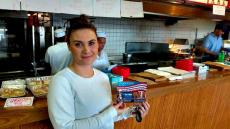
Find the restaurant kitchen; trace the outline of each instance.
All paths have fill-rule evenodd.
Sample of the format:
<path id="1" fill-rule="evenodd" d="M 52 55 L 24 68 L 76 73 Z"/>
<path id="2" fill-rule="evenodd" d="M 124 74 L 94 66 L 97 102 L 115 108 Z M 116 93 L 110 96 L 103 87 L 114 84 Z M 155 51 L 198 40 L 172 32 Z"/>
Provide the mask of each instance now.
<path id="1" fill-rule="evenodd" d="M 203 38 L 209 33 L 213 31 L 218 19 L 206 16 L 202 17 L 191 13 L 186 15 L 170 13 L 164 14 L 169 8 L 164 8 L 165 12 L 155 12 L 149 8 L 149 4 L 154 8 L 158 8 L 152 4 L 160 5 L 166 7 L 174 7 L 190 9 L 198 10 L 200 9 L 205 12 L 210 12 L 205 9 L 168 2 L 159 2 L 146 0 L 143 1 L 144 13 L 143 18 L 103 16 L 90 16 L 98 31 L 106 32 L 107 36 L 107 42 L 104 49 L 108 56 L 111 64 L 120 65 L 130 68 L 132 74 L 142 72 L 146 69 L 151 68 L 151 69 L 163 66 L 175 66 L 175 61 L 193 56 L 193 49 L 197 40 Z M 68 27 L 66 20 L 80 15 L 51 12 L 33 11 L 19 11 L 1 10 L 0 21 L 0 66 L 0 77 L 1 81 L 12 79 L 46 76 L 50 74 L 44 62 L 44 56 L 45 52 L 49 46 L 54 45 L 53 34 L 54 29 L 61 27 L 63 28 Z M 138 125 L 133 121 L 126 121 L 127 126 L 134 127 L 159 128 L 163 125 L 157 126 L 160 120 L 164 118 L 169 120 L 171 117 L 164 116 L 169 114 L 180 115 L 180 110 L 187 113 L 187 106 L 184 110 L 185 105 L 198 106 L 194 108 L 189 108 L 191 113 L 186 114 L 178 119 L 172 118 L 175 122 L 168 125 L 174 125 L 181 129 L 186 127 L 184 120 L 192 122 L 189 115 L 194 115 L 194 117 L 200 118 L 199 113 L 209 116 L 211 112 L 219 112 L 215 114 L 220 114 L 227 110 L 224 106 L 229 104 L 223 99 L 224 111 L 217 107 L 211 108 L 205 105 L 213 104 L 217 102 L 228 95 L 222 87 L 227 88 L 227 79 L 228 72 L 225 73 L 216 73 L 205 76 L 204 81 L 197 81 L 195 75 L 189 80 L 171 82 L 167 80 L 166 84 L 157 85 L 155 80 L 153 85 L 149 85 L 148 93 L 152 108 L 149 116 L 146 120 L 153 124 L 146 126 L 149 122 L 144 122 Z M 23 117 L 24 123 L 21 119 L 19 124 L 26 124 L 39 121 L 34 127 L 41 125 L 50 126 L 49 118 L 47 112 L 47 106 L 46 99 L 37 97 L 34 102 L 33 108 L 20 110 L 15 110 L 15 112 L 21 112 L 33 116 L 31 120 Z M 3 124 L 2 128 L 18 125 L 18 121 L 15 121 L 10 110 L 0 110 L 2 115 L 9 113 L 8 118 L 12 123 Z M 201 104 L 197 104 L 199 96 L 208 100 L 211 90 L 216 94 L 212 95 L 213 103 L 206 101 Z M 216 93 L 212 87 L 216 86 L 220 81 L 224 82 Z M 178 112 L 172 112 L 164 108 L 177 105 L 173 109 Z M 115 127 L 122 128 L 124 123 L 120 122 Z M 224 22 L 228 24 L 226 17 L 222 17 L 218 20 L 225 20 Z M 205 80 L 207 76 L 216 79 Z M 198 124 L 188 126 L 191 128 L 195 126 L 198 128 Z M 166 102 L 167 95 L 170 99 L 170 102 Z M 223 96 L 218 95 L 220 91 L 224 93 Z M 217 119 L 221 123 L 226 119 Z M 156 104 L 158 100 L 164 105 Z M 203 123 L 205 124 L 210 125 L 208 120 Z M 228 124 L 222 124 L 224 127 L 228 127 Z M 0 104 L 2 107 L 4 101 L 2 100 Z M 209 109 L 200 112 L 203 108 Z M 181 125 L 177 120 L 183 121 Z M 200 89 L 203 85 L 205 90 Z M 183 104 L 179 103 L 182 98 Z M 178 105 L 173 103 L 178 101 Z M 159 109 L 160 113 L 156 110 L 152 109 Z M 154 120 L 159 121 L 154 124 Z M 229 39 L 227 34 L 226 39 Z M 155 115 L 162 114 L 163 116 Z M 175 94 L 180 97 L 174 96 Z M 167 124 L 164 127 L 166 128 Z"/>

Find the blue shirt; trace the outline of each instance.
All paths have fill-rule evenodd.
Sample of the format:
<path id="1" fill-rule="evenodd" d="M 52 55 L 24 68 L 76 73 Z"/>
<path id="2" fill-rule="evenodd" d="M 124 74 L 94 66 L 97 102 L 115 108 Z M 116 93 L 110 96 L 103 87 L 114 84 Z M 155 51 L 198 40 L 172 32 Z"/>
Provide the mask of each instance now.
<path id="1" fill-rule="evenodd" d="M 215 33 L 211 33 L 207 35 L 204 41 L 203 47 L 208 49 L 208 50 L 217 54 L 220 52 L 221 48 L 223 45 L 223 40 L 221 36 L 218 37 L 213 34 Z"/>

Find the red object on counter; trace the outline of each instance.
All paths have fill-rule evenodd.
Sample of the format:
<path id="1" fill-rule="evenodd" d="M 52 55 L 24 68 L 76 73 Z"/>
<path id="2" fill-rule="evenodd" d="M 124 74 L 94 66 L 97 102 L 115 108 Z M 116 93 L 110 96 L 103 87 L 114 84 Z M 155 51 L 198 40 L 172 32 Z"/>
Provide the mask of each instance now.
<path id="1" fill-rule="evenodd" d="M 115 74 L 122 76 L 125 78 L 127 78 L 130 74 L 130 68 L 122 66 L 117 66 L 112 69 L 112 73 Z"/>
<path id="2" fill-rule="evenodd" d="M 176 68 L 188 71 L 193 71 L 193 60 L 191 59 L 182 59 L 184 60 L 180 60 L 176 61 Z"/>

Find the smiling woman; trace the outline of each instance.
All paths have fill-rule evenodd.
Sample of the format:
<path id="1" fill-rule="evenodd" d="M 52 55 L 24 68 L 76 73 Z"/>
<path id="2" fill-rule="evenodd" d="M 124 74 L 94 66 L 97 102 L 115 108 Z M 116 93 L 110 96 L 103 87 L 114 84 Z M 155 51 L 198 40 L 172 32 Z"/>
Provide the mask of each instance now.
<path id="1" fill-rule="evenodd" d="M 73 31 L 70 37 L 70 42 L 68 43 L 69 49 L 73 55 L 73 61 L 71 65 L 71 68 L 74 68 L 73 65 L 91 65 L 96 58 L 96 57 L 98 53 L 98 47 L 97 38 L 95 32 L 89 29 L 79 29 L 81 30 Z"/>
<path id="2" fill-rule="evenodd" d="M 52 123 L 55 129 L 61 129 L 65 128 L 72 129 L 114 129 L 114 121 L 121 119 L 124 117 L 126 118 L 130 116 L 124 115 L 128 109 L 120 103 L 112 105 L 111 88 L 108 78 L 106 74 L 98 70 L 93 68 L 92 65 L 98 54 L 98 43 L 97 39 L 96 28 L 91 23 L 86 16 L 82 15 L 81 14 L 80 18 L 73 19 L 70 23 L 70 27 L 67 34 L 67 39 L 68 47 L 73 57 L 73 59 L 69 66 L 56 74 L 53 78 L 49 87 L 48 100 L 48 106 L 49 116 Z M 143 107 L 139 110 L 142 112 L 142 118 L 146 115 L 149 109 L 148 103 L 143 103 Z"/>

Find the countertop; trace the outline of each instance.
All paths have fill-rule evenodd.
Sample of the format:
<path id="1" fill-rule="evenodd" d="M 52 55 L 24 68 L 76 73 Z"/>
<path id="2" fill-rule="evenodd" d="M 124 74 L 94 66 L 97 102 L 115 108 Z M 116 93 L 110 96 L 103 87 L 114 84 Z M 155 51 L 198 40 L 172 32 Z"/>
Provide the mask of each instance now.
<path id="1" fill-rule="evenodd" d="M 161 97 L 173 94 L 178 94 L 186 92 L 191 93 L 189 92 L 194 92 L 199 89 L 203 87 L 210 87 L 208 86 L 219 82 L 221 87 L 221 84 L 222 80 L 224 85 L 228 85 L 230 82 L 230 72 L 221 72 L 217 71 L 215 72 L 211 72 L 205 77 L 198 77 L 194 78 L 186 79 L 182 81 L 166 82 L 155 85 L 148 86 L 147 96 L 151 106 L 151 108 L 154 107 L 155 103 L 151 103 L 157 98 L 161 98 Z M 46 98 L 35 98 L 34 102 L 32 107 L 7 108 L 3 108 L 5 100 L 6 99 L 0 99 L 0 128 L 4 129 L 12 127 L 23 127 L 20 125 L 25 125 L 30 124 L 44 120 L 46 121 L 49 120 L 47 106 L 47 102 Z M 118 122 L 116 125 L 117 128 L 122 128 L 123 124 L 126 123 L 127 125 L 127 121 L 121 121 L 123 122 Z M 134 121 L 129 119 L 128 124 L 138 124 Z M 152 120 L 148 116 L 146 121 L 150 121 Z M 38 128 L 40 124 L 36 124 L 34 128 Z M 46 126 L 50 128 L 51 128 L 50 123 Z M 141 127 L 143 128 L 141 129 L 151 129 L 145 126 L 146 128 Z M 32 94 L 28 94 L 28 96 L 32 96 Z M 156 109 L 151 109 L 155 112 Z M 181 128 L 176 128 L 179 129 L 183 129 Z M 151 113 L 151 115 L 155 115 L 153 114 Z M 189 98 L 186 99 L 190 100 Z M 145 121 L 144 123 L 141 124 L 145 124 Z M 212 85 L 215 86 L 217 85 Z M 153 129 L 152 127 L 150 128 Z"/>

